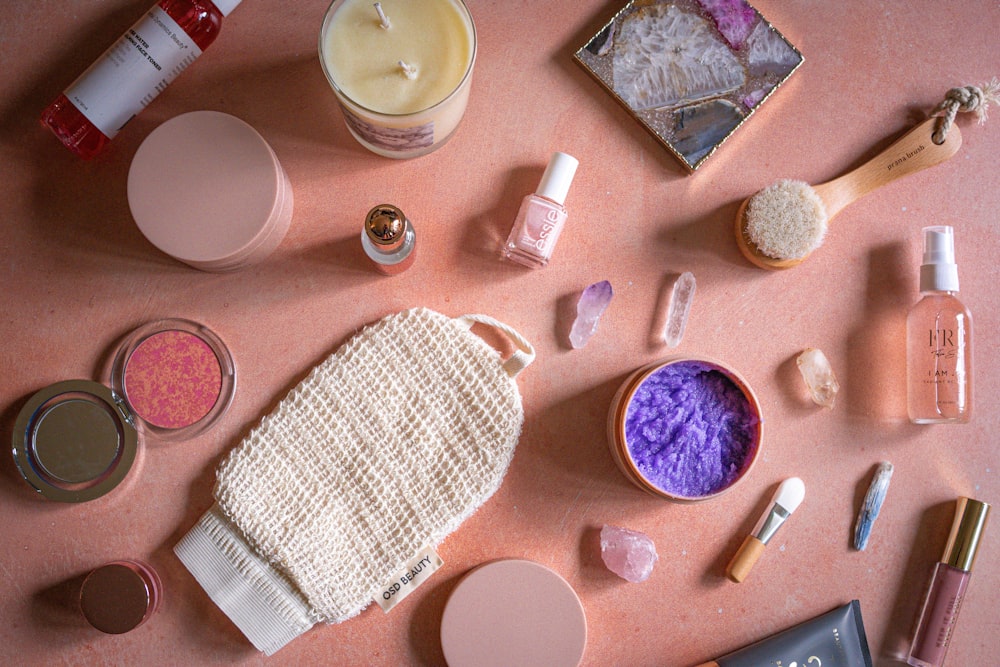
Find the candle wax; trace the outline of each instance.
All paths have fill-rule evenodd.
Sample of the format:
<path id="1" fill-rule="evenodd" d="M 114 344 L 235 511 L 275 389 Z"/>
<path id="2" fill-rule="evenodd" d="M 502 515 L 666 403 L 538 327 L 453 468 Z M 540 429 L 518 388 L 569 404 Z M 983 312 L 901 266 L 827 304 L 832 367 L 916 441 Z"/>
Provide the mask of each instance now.
<path id="1" fill-rule="evenodd" d="M 404 114 L 422 111 L 442 101 L 458 87 L 469 68 L 473 53 L 474 40 L 471 26 L 454 0 L 382 0 L 381 6 L 390 23 L 390 29 L 382 28 L 378 14 L 370 0 L 348 0 L 334 13 L 325 36 L 324 55 L 329 73 L 344 95 L 365 108 L 385 114 Z M 407 78 L 400 64 L 401 60 L 418 71 L 414 78 Z"/>

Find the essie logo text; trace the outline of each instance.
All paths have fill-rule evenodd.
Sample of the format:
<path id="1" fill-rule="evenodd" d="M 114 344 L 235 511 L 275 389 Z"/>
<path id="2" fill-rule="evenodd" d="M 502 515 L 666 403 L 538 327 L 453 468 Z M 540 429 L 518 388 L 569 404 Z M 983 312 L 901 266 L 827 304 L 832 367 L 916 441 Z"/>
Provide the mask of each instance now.
<path id="1" fill-rule="evenodd" d="M 544 250 L 548 239 L 559 222 L 560 217 L 558 211 L 549 209 L 545 212 L 542 225 L 538 235 L 538 239 L 534 243 L 535 248 L 540 251 Z"/>

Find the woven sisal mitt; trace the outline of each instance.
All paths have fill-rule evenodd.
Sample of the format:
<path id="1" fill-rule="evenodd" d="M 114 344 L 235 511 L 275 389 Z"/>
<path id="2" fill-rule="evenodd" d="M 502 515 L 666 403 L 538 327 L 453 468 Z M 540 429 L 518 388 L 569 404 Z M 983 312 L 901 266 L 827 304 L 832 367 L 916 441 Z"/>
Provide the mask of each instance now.
<path id="1" fill-rule="evenodd" d="M 310 373 L 221 463 L 214 492 L 216 503 L 175 547 L 177 555 L 210 596 L 260 651 L 270 655 L 317 622 L 338 623 L 359 614 L 397 571 L 422 548 L 439 544 L 497 490 L 511 461 L 524 418 L 515 376 L 535 358 L 532 346 L 513 329 L 489 317 L 474 315 L 453 319 L 427 309 L 414 309 L 390 316 L 362 330 Z M 478 321 L 501 330 L 518 348 L 507 361 L 469 328 Z"/>

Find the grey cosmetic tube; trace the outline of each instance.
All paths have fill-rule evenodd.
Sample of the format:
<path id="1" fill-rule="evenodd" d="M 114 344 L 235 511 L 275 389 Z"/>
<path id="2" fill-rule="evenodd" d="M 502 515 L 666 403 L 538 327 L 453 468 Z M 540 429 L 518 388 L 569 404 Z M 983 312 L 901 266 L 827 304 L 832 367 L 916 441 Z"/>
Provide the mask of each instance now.
<path id="1" fill-rule="evenodd" d="M 859 600 L 852 602 L 710 662 L 704 663 L 698 667 L 758 667 L 796 664 L 801 667 L 872 667 L 872 660 L 863 625 Z"/>

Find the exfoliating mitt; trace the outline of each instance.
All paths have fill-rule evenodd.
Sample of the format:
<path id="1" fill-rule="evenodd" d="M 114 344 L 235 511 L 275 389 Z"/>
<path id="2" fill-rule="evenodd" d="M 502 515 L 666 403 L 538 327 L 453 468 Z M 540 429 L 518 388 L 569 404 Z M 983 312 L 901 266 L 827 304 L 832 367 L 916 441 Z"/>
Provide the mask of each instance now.
<path id="1" fill-rule="evenodd" d="M 362 330 L 313 370 L 220 464 L 214 494 L 216 503 L 174 548 L 179 558 L 215 602 L 258 649 L 270 655 L 318 622 L 337 623 L 359 614 L 421 549 L 438 545 L 498 489 L 512 458 L 524 419 L 515 376 L 534 360 L 533 347 L 511 327 L 479 314 L 453 319 L 427 309 L 414 309 L 391 315 Z M 517 349 L 507 360 L 470 329 L 477 321 L 506 333 Z"/>

